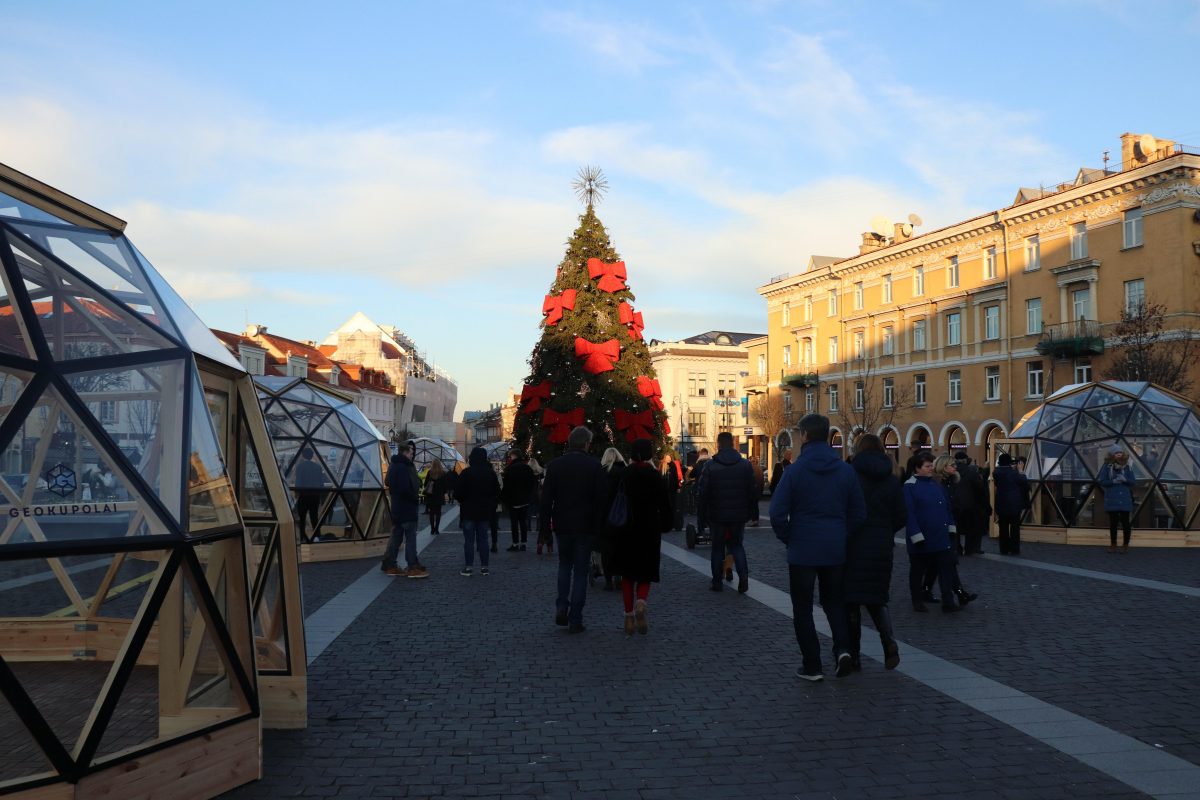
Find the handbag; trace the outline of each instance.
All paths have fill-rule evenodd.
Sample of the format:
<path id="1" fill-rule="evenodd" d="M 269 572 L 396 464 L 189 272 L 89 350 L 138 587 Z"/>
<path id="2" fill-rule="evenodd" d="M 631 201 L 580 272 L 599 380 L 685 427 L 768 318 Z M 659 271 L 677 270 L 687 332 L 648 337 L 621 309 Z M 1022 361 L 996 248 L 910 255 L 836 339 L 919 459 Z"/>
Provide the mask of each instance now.
<path id="1" fill-rule="evenodd" d="M 627 525 L 629 516 L 628 499 L 625 492 L 624 482 L 623 478 L 618 486 L 611 505 L 607 518 L 607 523 L 613 527 L 620 528 Z"/>

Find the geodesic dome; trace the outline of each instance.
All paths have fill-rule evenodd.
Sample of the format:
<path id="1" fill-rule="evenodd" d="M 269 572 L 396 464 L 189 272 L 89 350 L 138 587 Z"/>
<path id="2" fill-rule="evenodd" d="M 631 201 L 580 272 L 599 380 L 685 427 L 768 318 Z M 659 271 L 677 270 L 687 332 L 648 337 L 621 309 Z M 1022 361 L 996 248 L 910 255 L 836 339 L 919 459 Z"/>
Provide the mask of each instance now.
<path id="1" fill-rule="evenodd" d="M 457 463 L 464 461 L 462 455 L 451 445 L 440 439 L 428 437 L 419 437 L 412 440 L 414 447 L 414 455 L 413 462 L 419 472 L 424 472 L 431 465 L 434 460 L 440 460 L 447 471 L 453 471 Z"/>
<path id="2" fill-rule="evenodd" d="M 355 404 L 344 395 L 304 379 L 292 377 L 258 376 L 255 381 L 278 465 L 287 486 L 295 493 L 310 492 L 317 496 L 317 526 L 310 526 L 311 519 L 297 519 L 302 540 L 307 543 L 362 541 L 387 538 L 390 534 L 390 505 L 384 483 L 389 455 L 384 438 Z M 304 476 L 319 474 L 302 466 L 307 452 L 319 469 L 320 479 L 308 485 Z"/>
<path id="3" fill-rule="evenodd" d="M 1200 415 L 1186 398 L 1148 383 L 1106 381 L 1066 386 L 1050 396 L 1043 405 L 1027 414 L 1016 426 L 1008 439 L 1030 439 L 1026 472 L 1033 485 L 1031 523 L 1070 527 L 1107 527 L 1102 490 L 1095 481 L 1109 448 L 1117 444 L 1127 453 L 1135 478 L 1133 524 L 1136 528 L 1200 529 Z"/>
<path id="4" fill-rule="evenodd" d="M 187 745 L 203 735 L 217 747 L 258 751 L 259 705 L 242 517 L 196 363 L 201 355 L 235 375 L 245 372 L 123 234 L 121 221 L 0 165 L 0 604 L 0 791 L 67 782 L 96 793 L 130 794 L 127 784 L 152 771 L 165 791 L 208 797 L 258 776 L 258 759 L 216 764 Z M 223 771 L 201 787 L 194 776 L 208 766 Z M 54 788 L 54 796 L 72 796 L 71 789 Z"/>

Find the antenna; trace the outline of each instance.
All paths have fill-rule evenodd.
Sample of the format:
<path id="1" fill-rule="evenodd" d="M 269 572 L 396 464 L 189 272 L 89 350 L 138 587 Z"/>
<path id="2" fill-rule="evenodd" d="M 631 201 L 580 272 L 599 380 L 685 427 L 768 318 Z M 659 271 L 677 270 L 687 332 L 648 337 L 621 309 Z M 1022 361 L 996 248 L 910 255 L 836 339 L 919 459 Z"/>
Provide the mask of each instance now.
<path id="1" fill-rule="evenodd" d="M 915 213 L 910 213 L 907 218 L 909 222 L 913 227 L 923 225 L 923 221 L 921 217 Z"/>
<path id="2" fill-rule="evenodd" d="M 1157 151 L 1157 140 L 1152 136 L 1148 134 L 1144 134 L 1139 137 L 1134 146 L 1135 156 L 1140 160 L 1147 160 Z"/>
<path id="3" fill-rule="evenodd" d="M 913 224 L 909 223 L 902 223 L 900 228 L 902 235 L 906 238 L 911 237 L 913 232 Z"/>
<path id="4" fill-rule="evenodd" d="M 892 235 L 894 230 L 892 221 L 886 215 L 877 215 L 872 218 L 870 223 L 872 231 L 879 236 L 886 239 Z"/>

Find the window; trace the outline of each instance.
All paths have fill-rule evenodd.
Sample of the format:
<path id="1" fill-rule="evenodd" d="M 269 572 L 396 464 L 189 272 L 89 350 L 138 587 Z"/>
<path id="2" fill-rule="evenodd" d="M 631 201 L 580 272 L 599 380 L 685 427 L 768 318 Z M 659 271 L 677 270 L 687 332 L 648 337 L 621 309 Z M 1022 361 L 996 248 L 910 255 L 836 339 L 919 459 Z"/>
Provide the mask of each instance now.
<path id="1" fill-rule="evenodd" d="M 863 282 L 858 282 L 854 284 L 854 308 L 857 310 L 862 310 L 864 306 L 864 287 Z"/>
<path id="2" fill-rule="evenodd" d="M 806 366 L 815 364 L 815 356 L 814 343 L 812 337 L 806 337 L 802 342 L 802 350 L 803 362 Z"/>
<path id="3" fill-rule="evenodd" d="M 1072 320 L 1083 320 L 1091 318 L 1090 309 L 1090 291 L 1087 287 L 1071 290 L 1072 316 Z"/>
<path id="4" fill-rule="evenodd" d="M 807 415 L 815 412 L 815 397 L 813 389 L 807 389 L 805 392 L 805 411 Z"/>
<path id="5" fill-rule="evenodd" d="M 988 306 L 984 308 L 985 340 L 994 340 L 1000 338 L 1000 331 L 999 306 Z"/>
<path id="6" fill-rule="evenodd" d="M 890 378 L 886 378 L 883 382 L 883 406 L 886 408 L 893 408 L 895 394 L 894 379 Z"/>
<path id="7" fill-rule="evenodd" d="M 887 303 L 893 302 L 892 283 L 892 275 L 885 275 L 882 279 L 882 302 Z"/>
<path id="8" fill-rule="evenodd" d="M 948 313 L 946 319 L 947 325 L 947 346 L 961 345 L 961 314 L 958 312 Z"/>
<path id="9" fill-rule="evenodd" d="M 958 258 L 955 256 L 949 258 L 947 266 L 947 286 L 952 288 L 959 286 L 959 265 Z"/>
<path id="10" fill-rule="evenodd" d="M 1040 360 L 1027 363 L 1027 397 L 1042 397 L 1044 393 L 1044 373 L 1043 364 Z"/>
<path id="11" fill-rule="evenodd" d="M 782 325 L 786 326 L 790 324 L 790 302 L 784 302 L 782 308 Z"/>
<path id="12" fill-rule="evenodd" d="M 117 414 L 117 405 L 115 401 L 101 401 L 99 405 L 99 417 L 101 422 L 105 424 L 114 424 L 118 421 Z"/>
<path id="13" fill-rule="evenodd" d="M 832 364 L 839 362 L 838 338 L 835 336 L 831 336 L 828 343 L 829 353 L 829 362 Z"/>
<path id="14" fill-rule="evenodd" d="M 961 372 L 958 370 L 953 370 L 948 372 L 948 402 L 953 403 L 961 403 Z"/>
<path id="15" fill-rule="evenodd" d="M 758 376 L 765 376 L 767 371 L 766 358 L 765 354 L 760 354 L 758 357 Z"/>
<path id="16" fill-rule="evenodd" d="M 693 437 L 705 437 L 705 432 L 706 412 L 688 412 L 688 428 L 687 433 Z"/>
<path id="17" fill-rule="evenodd" d="M 894 329 L 890 326 L 886 326 L 882 328 L 882 354 L 886 356 L 894 355 L 895 350 L 894 341 Z"/>
<path id="18" fill-rule="evenodd" d="M 831 412 L 835 412 L 839 411 L 838 400 L 839 393 L 837 384 L 831 384 L 828 389 L 829 401 L 829 409 Z"/>
<path id="19" fill-rule="evenodd" d="M 1134 208 L 1123 213 L 1123 248 L 1131 248 L 1143 245 L 1143 214 L 1141 208 Z"/>
<path id="20" fill-rule="evenodd" d="M 1036 270 L 1040 268 L 1040 237 L 1036 234 L 1025 239 L 1025 267 L 1026 271 Z"/>
<path id="21" fill-rule="evenodd" d="M 913 277 L 913 292 L 914 296 L 922 296 L 924 293 L 924 270 L 923 266 L 918 266 L 914 268 Z"/>
<path id="22" fill-rule="evenodd" d="M 855 385 L 854 402 L 854 406 L 855 410 L 863 410 L 865 403 L 865 389 L 863 381 L 856 381 Z"/>
<path id="23" fill-rule="evenodd" d="M 996 401 L 1000 399 L 1000 368 L 997 366 L 985 368 L 985 400 L 990 401 Z"/>
<path id="24" fill-rule="evenodd" d="M 697 390 L 697 396 L 704 397 L 707 393 L 707 373 L 698 373 L 697 380 L 698 385 Z"/>
<path id="25" fill-rule="evenodd" d="M 1072 260 L 1086 259 L 1088 254 L 1086 222 L 1080 222 L 1072 225 L 1070 231 L 1070 256 Z"/>
<path id="26" fill-rule="evenodd" d="M 983 275 L 983 280 L 989 280 L 997 278 L 997 252 L 995 247 L 990 247 L 985 250 L 984 256 Z"/>
<path id="27" fill-rule="evenodd" d="M 828 316 L 836 316 L 838 312 L 838 304 L 837 291 L 834 289 L 830 289 L 828 295 Z"/>
<path id="28" fill-rule="evenodd" d="M 914 322 L 913 329 L 913 348 L 914 352 L 922 352 L 927 349 L 926 340 L 926 320 L 922 319 Z"/>
<path id="29" fill-rule="evenodd" d="M 1041 333 L 1043 329 L 1042 312 L 1042 303 L 1041 298 L 1032 298 L 1026 300 L 1026 308 L 1027 334 L 1037 334 Z"/>
<path id="30" fill-rule="evenodd" d="M 1087 383 L 1092 381 L 1092 369 L 1090 361 L 1078 361 L 1074 367 L 1074 383 Z"/>
<path id="31" fill-rule="evenodd" d="M 306 356 L 296 356 L 288 355 L 286 368 L 288 377 L 296 377 L 303 378 L 307 376 L 308 362 Z"/>
<path id="32" fill-rule="evenodd" d="M 793 399 L 791 391 L 784 391 L 784 407 L 786 419 L 790 422 L 793 418 Z"/>
<path id="33" fill-rule="evenodd" d="M 1145 292 L 1144 279 L 1138 279 L 1124 282 L 1125 300 L 1125 312 L 1127 316 L 1139 316 L 1143 311 L 1145 307 Z"/>
<path id="34" fill-rule="evenodd" d="M 790 367 L 792 362 L 791 359 L 791 345 L 785 345 L 783 349 L 783 365 L 786 367 Z"/>
<path id="35" fill-rule="evenodd" d="M 726 376 L 722 375 L 719 375 L 717 381 L 717 395 L 720 399 L 726 397 L 727 388 L 726 383 Z M 730 387 L 730 392 L 732 395 L 732 387 Z"/>
<path id="36" fill-rule="evenodd" d="M 805 297 L 804 312 L 804 321 L 812 321 L 813 304 L 812 295 Z"/>
<path id="37" fill-rule="evenodd" d="M 923 374 L 916 374 L 914 377 L 914 401 L 915 405 L 922 406 L 926 405 L 926 376 Z"/>
<path id="38" fill-rule="evenodd" d="M 854 332 L 854 357 L 857 359 L 862 359 L 865 355 L 865 334 L 862 330 Z"/>

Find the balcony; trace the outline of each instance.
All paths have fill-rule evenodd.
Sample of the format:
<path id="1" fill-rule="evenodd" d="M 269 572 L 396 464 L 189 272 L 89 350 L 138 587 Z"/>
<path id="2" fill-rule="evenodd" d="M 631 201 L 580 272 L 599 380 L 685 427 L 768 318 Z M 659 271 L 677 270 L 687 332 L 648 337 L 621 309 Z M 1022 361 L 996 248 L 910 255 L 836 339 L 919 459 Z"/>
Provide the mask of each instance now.
<path id="1" fill-rule="evenodd" d="M 762 394 L 767 392 L 768 384 L 768 379 L 766 375 L 748 375 L 742 379 L 742 384 L 744 389 L 747 394 Z"/>
<path id="2" fill-rule="evenodd" d="M 1057 358 L 1067 358 L 1097 355 L 1104 353 L 1104 339 L 1099 321 L 1081 319 L 1074 321 L 1045 327 L 1036 348 L 1040 354 Z"/>
<path id="3" fill-rule="evenodd" d="M 815 387 L 819 384 L 819 379 L 816 372 L 808 372 L 804 373 L 799 373 L 785 374 L 781 376 L 781 386 L 789 386 L 797 388 L 806 388 Z"/>

